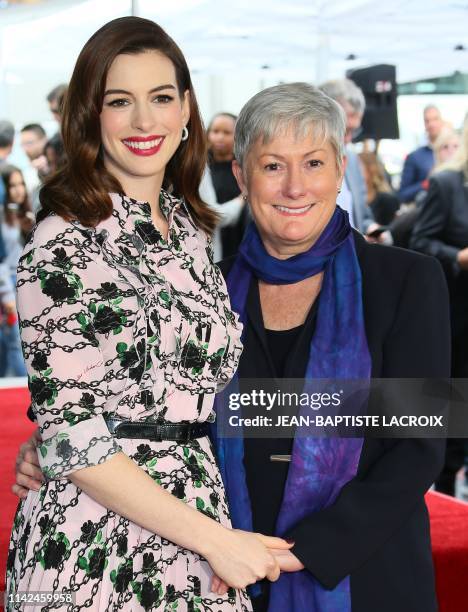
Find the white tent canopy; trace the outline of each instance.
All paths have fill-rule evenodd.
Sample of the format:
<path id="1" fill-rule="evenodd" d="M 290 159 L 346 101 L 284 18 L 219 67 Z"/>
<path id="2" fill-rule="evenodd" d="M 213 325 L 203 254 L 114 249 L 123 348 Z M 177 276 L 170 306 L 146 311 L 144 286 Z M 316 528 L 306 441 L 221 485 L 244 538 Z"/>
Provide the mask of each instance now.
<path id="1" fill-rule="evenodd" d="M 0 29 L 2 33 L 2 65 L 8 69 L 23 67 L 35 60 L 43 65 L 46 60 L 59 69 L 72 64 L 78 50 L 95 29 L 110 19 L 130 13 L 133 5 L 139 15 L 153 19 L 166 28 L 179 44 L 188 58 L 193 70 L 214 73 L 244 70 L 257 71 L 268 65 L 274 71 L 307 70 L 313 78 L 340 76 L 349 67 L 381 63 L 397 64 L 400 81 L 436 76 L 442 73 L 468 69 L 468 2 L 460 0 L 395 0 L 391 3 L 374 0 L 239 0 L 234 3 L 227 0 L 175 0 L 163 2 L 159 0 L 52 0 L 38 5 L 0 10 Z M 454 51 L 456 45 L 465 45 L 467 51 Z M 352 53 L 356 60 L 345 60 Z"/>
<path id="2" fill-rule="evenodd" d="M 50 0 L 30 7 L 18 6 L 0 10 L 0 116 L 17 116 L 17 121 L 48 119 L 44 96 L 53 85 L 69 78 L 76 56 L 86 40 L 96 29 L 111 19 L 131 13 L 133 7 L 139 15 L 153 19 L 162 25 L 180 45 L 189 62 L 203 111 L 208 115 L 222 107 L 235 110 L 253 93 L 262 87 L 284 80 L 306 80 L 317 83 L 329 78 L 342 77 L 347 69 L 380 63 L 396 64 L 398 82 L 468 70 L 468 1 L 464 0 L 394 0 L 390 3 L 378 0 L 181 0 Z M 462 45 L 467 50 L 455 51 L 455 47 Z"/>

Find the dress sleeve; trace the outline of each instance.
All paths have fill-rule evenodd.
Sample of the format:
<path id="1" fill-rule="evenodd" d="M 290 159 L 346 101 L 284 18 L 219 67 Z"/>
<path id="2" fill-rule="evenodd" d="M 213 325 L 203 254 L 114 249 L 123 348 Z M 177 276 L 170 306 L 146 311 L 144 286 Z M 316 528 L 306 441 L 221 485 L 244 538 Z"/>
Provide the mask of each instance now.
<path id="1" fill-rule="evenodd" d="M 28 249 L 21 259 L 18 270 L 18 307 L 21 337 L 32 401 L 32 408 L 39 426 L 43 441 L 38 449 L 39 461 L 47 479 L 65 478 L 74 471 L 102 463 L 121 449 L 108 430 L 103 417 L 108 392 L 103 355 L 92 324 L 92 315 L 89 310 L 89 298 L 99 273 L 93 261 L 77 254 L 70 240 L 65 247 L 55 248 L 52 252 L 42 247 Z"/>

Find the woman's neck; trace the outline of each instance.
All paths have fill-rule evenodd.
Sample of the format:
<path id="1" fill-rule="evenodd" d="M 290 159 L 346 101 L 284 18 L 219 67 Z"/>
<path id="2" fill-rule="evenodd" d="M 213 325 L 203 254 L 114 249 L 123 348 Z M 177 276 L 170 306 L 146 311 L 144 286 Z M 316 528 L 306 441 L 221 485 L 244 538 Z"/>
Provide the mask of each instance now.
<path id="1" fill-rule="evenodd" d="M 151 211 L 151 218 L 156 228 L 160 231 L 164 238 L 167 238 L 168 226 L 167 221 L 160 209 L 159 202 L 159 198 L 162 186 L 162 177 L 150 177 L 150 179 L 134 180 L 130 181 L 126 180 L 120 181 L 123 188 L 127 196 L 132 198 L 140 202 L 146 202 L 150 205 Z"/>
<path id="2" fill-rule="evenodd" d="M 293 284 L 285 285 L 271 285 L 259 280 L 259 293 L 263 320 L 265 329 L 275 330 L 279 331 L 291 329 L 304 323 L 312 305 L 316 299 L 320 291 L 323 279 L 323 274 L 322 272 Z"/>

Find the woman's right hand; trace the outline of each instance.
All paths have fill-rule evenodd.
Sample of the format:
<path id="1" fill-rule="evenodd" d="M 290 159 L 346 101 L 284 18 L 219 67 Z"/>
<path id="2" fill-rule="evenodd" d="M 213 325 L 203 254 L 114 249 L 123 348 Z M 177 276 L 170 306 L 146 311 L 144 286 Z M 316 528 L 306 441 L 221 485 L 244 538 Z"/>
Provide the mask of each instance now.
<path id="1" fill-rule="evenodd" d="M 288 550 L 292 545 L 279 538 L 238 530 L 223 529 L 222 533 L 217 535 L 216 540 L 204 555 L 216 576 L 233 588 L 241 589 L 266 577 L 273 582 L 279 578 L 280 572 L 279 565 L 275 557 L 267 548 L 277 548 Z"/>
<path id="2" fill-rule="evenodd" d="M 22 499 L 25 499 L 30 489 L 38 491 L 43 482 L 44 478 L 39 464 L 37 452 L 37 445 L 42 441 L 38 429 L 32 435 L 25 443 L 21 445 L 17 456 L 15 469 L 16 473 L 16 481 L 12 488 L 12 492 Z"/>

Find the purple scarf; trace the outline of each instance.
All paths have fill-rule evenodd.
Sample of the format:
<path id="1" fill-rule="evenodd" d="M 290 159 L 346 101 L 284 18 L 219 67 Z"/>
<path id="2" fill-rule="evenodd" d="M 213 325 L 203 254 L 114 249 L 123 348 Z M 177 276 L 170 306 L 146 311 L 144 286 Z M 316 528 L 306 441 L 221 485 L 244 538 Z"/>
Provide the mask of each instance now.
<path id="1" fill-rule="evenodd" d="M 246 300 L 252 277 L 274 284 L 291 284 L 325 271 L 319 301 L 316 330 L 312 339 L 306 371 L 306 380 L 327 379 L 370 379 L 371 361 L 365 331 L 362 298 L 361 274 L 347 214 L 337 206 L 335 212 L 316 243 L 307 251 L 286 260 L 278 260 L 266 252 L 257 229 L 253 224 L 248 229 L 237 258 L 227 278 L 227 286 L 233 310 L 238 313 L 242 322 L 246 324 Z M 292 456 L 276 531 L 281 536 L 305 517 L 333 504 L 343 486 L 356 475 L 363 442 L 362 438 L 318 438 L 297 436 L 294 441 Z M 291 573 L 282 573 L 280 579 L 271 586 L 268 612 L 351 612 L 350 585 L 349 577 L 344 578 L 334 590 L 327 590 L 307 570 Z M 252 515 L 243 462 L 244 447 L 242 438 L 218 438 L 215 442 L 234 527 L 252 531 Z M 215 406 L 219 417 L 225 409 L 224 394 L 219 394 Z M 239 382 L 236 375 L 225 393 L 233 392 L 238 388 Z"/>

